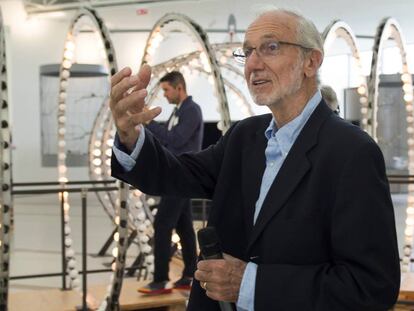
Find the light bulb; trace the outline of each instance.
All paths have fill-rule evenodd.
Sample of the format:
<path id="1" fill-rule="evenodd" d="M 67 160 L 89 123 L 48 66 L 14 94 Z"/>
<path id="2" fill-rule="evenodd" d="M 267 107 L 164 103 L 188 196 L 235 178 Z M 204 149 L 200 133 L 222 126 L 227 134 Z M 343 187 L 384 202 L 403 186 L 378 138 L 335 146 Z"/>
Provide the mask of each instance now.
<path id="1" fill-rule="evenodd" d="M 118 249 L 116 246 L 114 249 L 113 247 L 112 254 L 114 258 L 115 256 L 115 259 L 118 255 Z"/>
<path id="2" fill-rule="evenodd" d="M 177 243 L 181 240 L 180 239 L 178 235 L 178 233 L 177 235 L 176 233 L 172 235 L 172 239 L 171 239 L 173 243 Z"/>
<path id="3" fill-rule="evenodd" d="M 119 232 L 115 232 L 114 237 L 114 241 L 118 242 L 119 240 Z"/>
<path id="4" fill-rule="evenodd" d="M 65 49 L 70 51 L 74 51 L 75 47 L 75 44 L 71 41 L 67 41 L 65 45 Z"/>

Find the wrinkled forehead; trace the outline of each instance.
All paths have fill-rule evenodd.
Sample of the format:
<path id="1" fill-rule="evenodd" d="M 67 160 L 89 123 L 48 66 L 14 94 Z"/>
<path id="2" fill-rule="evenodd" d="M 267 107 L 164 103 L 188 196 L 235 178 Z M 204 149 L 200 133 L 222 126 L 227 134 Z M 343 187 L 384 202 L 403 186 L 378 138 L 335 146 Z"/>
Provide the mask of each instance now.
<path id="1" fill-rule="evenodd" d="M 256 19 L 248 28 L 245 35 L 244 45 L 249 44 L 253 44 L 263 39 L 268 38 L 273 38 L 277 40 L 283 41 L 294 42 L 296 41 L 297 23 L 296 19 L 290 16 L 283 14 L 266 14 Z"/>

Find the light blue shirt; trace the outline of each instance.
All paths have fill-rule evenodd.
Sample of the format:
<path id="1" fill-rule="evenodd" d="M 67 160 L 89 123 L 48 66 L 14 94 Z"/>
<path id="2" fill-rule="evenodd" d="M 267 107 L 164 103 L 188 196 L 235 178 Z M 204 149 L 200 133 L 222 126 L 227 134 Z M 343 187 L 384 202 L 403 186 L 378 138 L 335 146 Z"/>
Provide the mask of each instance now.
<path id="1" fill-rule="evenodd" d="M 259 197 L 255 204 L 254 223 L 255 223 L 262 207 L 264 201 L 270 188 L 291 148 L 299 134 L 322 98 L 320 91 L 318 90 L 306 105 L 301 114 L 279 129 L 274 119 L 272 119 L 264 134 L 268 141 L 265 152 L 266 160 L 266 167 L 262 179 Z M 249 262 L 244 273 L 237 303 L 237 311 L 254 311 L 254 305 L 255 287 L 257 271 L 257 263 Z"/>
<path id="2" fill-rule="evenodd" d="M 254 223 L 255 223 L 268 192 L 292 146 L 304 126 L 322 98 L 320 91 L 318 90 L 306 105 L 301 114 L 279 129 L 274 119 L 272 119 L 264 134 L 267 138 L 268 142 L 265 152 L 266 160 L 266 167 L 262 179 L 259 197 L 255 204 Z M 255 285 L 257 270 L 257 263 L 249 262 L 244 273 L 237 303 L 237 311 L 254 311 L 254 305 Z M 129 155 L 119 149 L 119 142 L 116 137 L 115 142 L 113 147 L 113 151 L 118 161 L 126 171 L 130 171 L 134 166 L 145 139 L 145 130 L 141 124 L 141 132 L 133 152 Z"/>
<path id="3" fill-rule="evenodd" d="M 128 154 L 124 152 L 119 149 L 120 144 L 119 140 L 118 135 L 115 135 L 115 138 L 113 148 L 112 147 L 113 151 L 118 161 L 123 168 L 126 172 L 130 171 L 135 166 L 136 162 L 136 160 L 142 148 L 145 138 L 145 130 L 142 124 L 139 125 L 140 129 L 140 134 L 136 143 L 134 149 L 131 154 Z"/>

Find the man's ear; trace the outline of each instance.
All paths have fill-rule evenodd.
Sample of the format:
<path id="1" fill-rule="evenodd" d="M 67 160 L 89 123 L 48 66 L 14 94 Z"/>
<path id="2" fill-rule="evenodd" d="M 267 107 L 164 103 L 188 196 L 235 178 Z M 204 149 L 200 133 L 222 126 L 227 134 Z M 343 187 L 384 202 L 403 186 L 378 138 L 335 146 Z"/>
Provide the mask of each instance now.
<path id="1" fill-rule="evenodd" d="M 307 77 L 313 77 L 317 75 L 318 70 L 320 67 L 322 63 L 323 59 L 323 55 L 320 51 L 316 50 L 311 50 L 310 52 L 306 53 L 305 57 L 304 66 L 304 75 Z"/>

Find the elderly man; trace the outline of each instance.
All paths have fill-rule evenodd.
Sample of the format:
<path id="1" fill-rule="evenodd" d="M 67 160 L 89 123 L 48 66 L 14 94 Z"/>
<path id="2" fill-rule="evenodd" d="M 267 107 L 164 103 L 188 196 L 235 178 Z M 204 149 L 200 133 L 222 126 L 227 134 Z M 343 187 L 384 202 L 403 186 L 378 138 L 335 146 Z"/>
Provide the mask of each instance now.
<path id="1" fill-rule="evenodd" d="M 142 111 L 151 69 L 145 65 L 136 76 L 131 76 L 131 69 L 124 69 L 112 78 L 111 107 L 118 131 L 117 146 L 112 166 L 113 175 L 150 194 L 172 194 L 190 197 L 203 197 L 212 199 L 212 207 L 208 224 L 215 227 L 227 257 L 221 260 L 202 260 L 198 264 L 188 306 L 188 310 L 221 310 L 217 301 L 235 302 L 238 310 L 306 310 L 329 311 L 352 310 L 387 310 L 393 305 L 398 294 L 400 275 L 394 217 L 382 154 L 375 142 L 360 129 L 343 121 L 326 106 L 317 87 L 317 73 L 323 59 L 322 43 L 318 31 L 310 21 L 290 11 L 274 10 L 262 14 L 248 27 L 242 49 L 235 52 L 235 58 L 245 64 L 245 76 L 249 89 L 256 104 L 269 106 L 271 114 L 248 118 L 233 125 L 218 143 L 199 153 L 174 156 L 164 149 L 141 124 L 155 117 L 161 110 Z M 129 171 L 124 164 L 124 156 L 134 165 Z M 132 87 L 136 89 L 131 93 L 126 91 Z"/>

